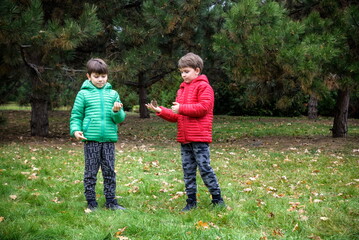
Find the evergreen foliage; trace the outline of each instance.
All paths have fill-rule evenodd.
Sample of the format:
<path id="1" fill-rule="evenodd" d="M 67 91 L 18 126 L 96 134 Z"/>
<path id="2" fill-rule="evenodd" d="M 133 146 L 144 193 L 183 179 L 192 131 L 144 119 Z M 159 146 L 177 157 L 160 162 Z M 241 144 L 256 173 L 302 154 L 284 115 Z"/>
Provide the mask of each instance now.
<path id="1" fill-rule="evenodd" d="M 308 102 L 317 98 L 319 114 L 335 116 L 333 135 L 346 135 L 348 114 L 358 115 L 359 74 L 359 8 L 354 0 L 304 0 L 290 0 L 265 1 L 251 0 L 233 1 L 219 0 L 159 1 L 136 0 L 116 1 L 70 1 L 36 0 L 22 1 L 2 0 L 0 7 L 0 52 L 1 104 L 11 99 L 24 104 L 31 102 L 39 115 L 32 117 L 47 116 L 47 108 L 70 105 L 84 78 L 82 69 L 89 57 L 103 57 L 110 65 L 112 86 L 119 88 L 127 111 L 134 105 L 140 105 L 140 117 L 148 117 L 149 113 L 144 105 L 153 97 L 166 106 L 170 105 L 181 80 L 177 72 L 177 61 L 181 56 L 190 51 L 200 55 L 205 64 L 203 73 L 208 76 L 216 95 L 215 114 L 295 116 L 306 114 Z M 46 120 L 31 122 L 45 122 L 37 128 L 47 129 Z"/>
<path id="2" fill-rule="evenodd" d="M 69 85 L 61 81 L 63 77 L 58 75 L 59 71 L 71 60 L 75 57 L 75 51 L 77 47 L 89 39 L 95 37 L 102 29 L 102 25 L 96 16 L 96 7 L 85 3 L 77 5 L 82 7 L 80 13 L 71 11 L 67 12 L 67 9 L 71 9 L 71 3 L 63 4 L 60 8 L 53 5 L 43 5 L 40 0 L 35 0 L 23 2 L 16 2 L 8 0 L 4 0 L 0 8 L 1 15 L 0 18 L 0 43 L 2 48 L 8 50 L 1 53 L 1 61 L 0 74 L 5 80 L 2 84 L 2 89 L 8 91 L 19 87 L 20 84 L 8 84 L 14 82 L 29 81 L 30 89 L 26 90 L 31 93 L 30 100 L 32 107 L 32 112 L 31 129 L 32 135 L 37 135 L 46 136 L 48 133 L 48 127 L 47 106 L 49 105 L 51 96 L 56 90 L 60 90 Z M 68 13 L 76 13 L 73 17 Z M 27 71 L 26 75 L 23 74 L 26 67 Z M 45 17 L 44 8 L 47 12 Z"/>
<path id="3" fill-rule="evenodd" d="M 111 55 L 115 61 L 119 63 L 117 67 L 120 79 L 123 79 L 125 84 L 132 86 L 136 89 L 139 94 L 140 116 L 143 118 L 150 116 L 144 104 L 149 102 L 148 93 L 148 88 L 158 81 L 163 81 L 167 75 L 177 71 L 177 60 L 186 53 L 192 51 L 202 56 L 206 60 L 207 56 L 211 57 L 211 53 L 204 54 L 211 44 L 211 37 L 215 31 L 215 27 L 211 26 L 215 18 L 210 17 L 219 3 L 214 4 L 212 1 L 169 1 L 142 1 L 134 7 L 125 7 L 126 2 L 122 7 L 123 11 L 114 19 L 114 26 L 117 31 L 117 37 L 114 43 L 115 48 L 111 50 Z M 207 19 L 210 21 L 203 21 Z"/>
<path id="4" fill-rule="evenodd" d="M 240 97 L 243 106 L 256 106 L 256 104 L 269 105 L 275 103 L 277 109 L 284 109 L 290 106 L 300 107 L 296 104 L 301 104 L 300 100 L 303 97 L 300 91 L 300 86 L 297 81 L 297 77 L 282 64 L 280 56 L 281 52 L 292 48 L 299 42 L 300 35 L 303 31 L 303 26 L 299 23 L 291 21 L 286 15 L 284 9 L 274 2 L 270 2 L 263 4 L 257 1 L 247 0 L 234 4 L 229 13 L 225 15 L 226 21 L 221 32 L 215 36 L 214 50 L 220 53 L 223 59 L 227 64 L 223 65 L 224 71 L 228 73 L 231 79 L 234 80 L 236 85 L 242 85 L 244 92 Z"/>

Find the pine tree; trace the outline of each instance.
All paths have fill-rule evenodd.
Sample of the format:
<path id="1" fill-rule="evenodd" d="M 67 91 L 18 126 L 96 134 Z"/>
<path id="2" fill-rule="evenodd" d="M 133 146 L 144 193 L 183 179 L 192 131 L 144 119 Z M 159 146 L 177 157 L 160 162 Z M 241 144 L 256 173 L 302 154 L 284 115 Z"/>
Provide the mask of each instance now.
<path id="1" fill-rule="evenodd" d="M 306 77 L 310 79 L 309 75 L 321 78 L 321 85 L 325 84 L 328 87 L 337 91 L 338 98 L 336 102 L 332 132 L 333 137 L 346 137 L 348 130 L 348 111 L 350 91 L 358 91 L 359 75 L 359 8 L 355 1 L 349 0 L 340 1 L 330 0 L 322 1 L 315 0 L 311 1 L 290 1 L 293 3 L 288 7 L 292 17 L 296 19 L 301 19 L 305 24 L 307 30 L 306 39 L 313 48 L 302 48 L 301 53 L 305 53 L 307 57 L 305 62 L 309 69 L 305 69 L 303 65 L 303 71 L 309 73 Z M 317 62 L 313 65 L 309 66 L 311 62 Z"/>
<path id="2" fill-rule="evenodd" d="M 274 2 L 266 2 L 262 3 L 254 0 L 245 0 L 234 4 L 230 10 L 225 16 L 225 23 L 220 33 L 215 36 L 214 50 L 221 55 L 224 63 L 223 68 L 234 81 L 245 88 L 245 92 L 242 98 L 245 98 L 247 105 L 266 104 L 276 103 L 276 108 L 281 109 L 297 104 L 298 99 L 302 98 L 301 87 L 296 76 L 281 63 L 281 52 L 294 47 L 298 42 L 299 37 L 303 30 L 302 25 L 296 22 L 291 21 L 286 15 L 285 11 L 281 6 Z"/>
<path id="3" fill-rule="evenodd" d="M 117 37 L 113 44 L 111 55 L 118 66 L 117 70 L 121 79 L 127 79 L 123 82 L 127 85 L 133 86 L 139 94 L 140 117 L 145 118 L 149 117 L 149 113 L 144 104 L 149 102 L 148 95 L 148 88 L 153 84 L 164 79 L 166 75 L 170 74 L 177 70 L 177 61 L 181 56 L 190 51 L 201 54 L 204 48 L 208 49 L 210 39 L 214 32 L 210 25 L 213 21 L 212 9 L 221 2 L 191 0 L 187 1 L 173 0 L 175 1 L 158 0 L 160 1 L 136 1 L 137 4 L 133 4 L 123 3 L 121 7 L 124 10 L 115 18 L 114 27 L 117 31 Z M 202 58 L 207 58 L 205 54 Z"/>
<path id="4" fill-rule="evenodd" d="M 52 87 L 57 81 L 55 77 L 57 72 L 61 71 L 61 67 L 73 58 L 75 49 L 83 43 L 97 35 L 101 31 L 102 27 L 100 22 L 96 16 L 96 7 L 81 3 L 75 6 L 72 5 L 71 1 L 65 1 L 58 5 L 56 1 L 43 1 L 43 3 L 39 0 L 16 2 L 9 0 L 3 0 L 0 9 L 0 42 L 2 49 L 6 49 L 1 56 L 2 61 L 0 70 L 2 75 L 7 79 L 13 80 L 12 76 L 14 72 L 13 67 L 23 70 L 23 65 L 28 71 L 28 78 L 24 80 L 29 82 L 31 87 L 29 90 L 31 94 L 30 100 L 32 109 L 31 112 L 31 135 L 38 136 L 48 136 L 48 109 Z"/>
<path id="5" fill-rule="evenodd" d="M 347 123 L 349 99 L 349 89 L 357 89 L 358 84 L 358 47 L 359 37 L 358 30 L 359 14 L 358 7 L 351 1 L 344 1 L 340 3 L 334 0 L 318 1 L 300 1 L 299 6 L 296 1 L 283 1 L 294 7 L 288 11 L 296 16 L 292 17 L 301 21 L 291 21 L 284 9 L 274 2 L 260 2 L 253 0 L 244 0 L 234 5 L 226 17 L 226 22 L 222 31 L 216 36 L 214 48 L 223 56 L 224 61 L 228 63 L 225 67 L 232 78 L 240 82 L 246 86 L 246 93 L 253 102 L 275 100 L 277 107 L 285 107 L 296 102 L 296 98 L 303 92 L 317 98 L 328 93 L 331 87 L 338 87 L 338 96 L 333 127 L 333 137 L 344 137 L 347 133 Z"/>

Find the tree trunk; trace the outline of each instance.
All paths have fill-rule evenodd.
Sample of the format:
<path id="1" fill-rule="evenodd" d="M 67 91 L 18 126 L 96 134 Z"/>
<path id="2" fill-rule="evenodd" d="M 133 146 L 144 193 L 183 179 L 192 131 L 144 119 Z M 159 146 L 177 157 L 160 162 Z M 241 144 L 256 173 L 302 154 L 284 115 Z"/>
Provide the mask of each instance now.
<path id="1" fill-rule="evenodd" d="M 318 100 L 315 94 L 311 94 L 310 97 L 310 99 L 308 105 L 308 118 L 312 120 L 313 120 L 317 119 L 318 115 L 318 110 L 317 108 L 318 104 Z"/>
<path id="2" fill-rule="evenodd" d="M 145 105 L 148 101 L 147 89 L 144 83 L 144 78 L 143 74 L 140 74 L 139 77 L 139 105 L 140 109 L 139 110 L 140 114 L 140 118 L 150 118 L 150 114 L 149 111 Z"/>
<path id="3" fill-rule="evenodd" d="M 144 86 L 140 86 L 139 89 L 139 100 L 140 110 L 139 108 L 140 114 L 140 118 L 150 118 L 150 116 L 149 111 L 145 105 L 147 102 L 148 104 L 147 90 Z"/>
<path id="4" fill-rule="evenodd" d="M 345 137 L 347 136 L 348 126 L 348 111 L 350 96 L 350 92 L 348 88 L 341 90 L 338 91 L 338 95 L 335 109 L 335 113 L 333 126 L 332 131 L 332 135 L 334 138 L 341 137 Z"/>
<path id="5" fill-rule="evenodd" d="M 44 137 L 48 136 L 49 121 L 48 118 L 48 104 L 50 100 L 50 91 L 49 84 L 44 80 L 42 76 L 44 71 L 44 68 L 40 66 L 42 56 L 41 51 L 31 51 L 25 52 L 26 46 L 21 46 L 20 50 L 22 58 L 29 72 L 31 84 L 31 96 L 30 100 L 31 104 L 31 114 L 30 127 L 32 136 L 40 136 Z M 31 58 L 31 61 L 27 60 Z"/>
<path id="6" fill-rule="evenodd" d="M 44 137 L 48 136 L 49 123 L 48 118 L 48 99 L 49 91 L 46 83 L 35 74 L 32 78 L 32 92 L 30 102 L 31 100 L 31 119 L 30 123 L 31 133 L 32 136 L 40 136 Z"/>
<path id="7" fill-rule="evenodd" d="M 48 104 L 47 100 L 41 99 L 32 98 L 31 103 L 32 110 L 31 113 L 31 135 L 34 136 L 40 136 L 44 137 L 48 136 L 48 130 L 49 126 L 48 117 Z"/>

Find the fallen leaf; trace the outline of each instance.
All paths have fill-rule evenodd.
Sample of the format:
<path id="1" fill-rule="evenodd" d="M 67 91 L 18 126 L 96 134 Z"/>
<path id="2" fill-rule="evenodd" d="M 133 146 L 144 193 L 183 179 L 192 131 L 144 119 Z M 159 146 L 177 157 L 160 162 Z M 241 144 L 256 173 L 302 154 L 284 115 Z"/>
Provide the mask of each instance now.
<path id="1" fill-rule="evenodd" d="M 196 225 L 196 229 L 209 229 L 209 227 L 208 223 L 204 222 L 200 220 L 201 221 L 199 221 L 194 225 Z"/>
<path id="2" fill-rule="evenodd" d="M 115 234 L 114 237 L 119 238 L 121 234 L 122 235 L 123 234 L 127 227 L 126 225 L 126 227 L 119 229 L 118 230 Z"/>
<path id="3" fill-rule="evenodd" d="M 209 222 L 209 225 L 214 228 L 219 229 L 219 227 L 213 223 L 211 222 Z"/>
<path id="4" fill-rule="evenodd" d="M 127 192 L 131 193 L 135 193 L 139 192 L 139 187 L 138 186 L 134 186 Z"/>
<path id="5" fill-rule="evenodd" d="M 31 174 L 28 178 L 28 180 L 33 180 L 38 178 L 38 176 L 36 176 L 36 173 Z"/>
<path id="6" fill-rule="evenodd" d="M 121 240 L 129 240 L 129 238 L 124 236 L 119 236 L 118 239 Z"/>
<path id="7" fill-rule="evenodd" d="M 293 232 L 299 229 L 298 223 L 296 223 L 296 224 L 292 230 L 292 232 Z"/>
<path id="8" fill-rule="evenodd" d="M 280 237 L 284 236 L 284 234 L 281 229 L 275 229 L 272 231 L 272 235 L 275 236 L 282 236 Z"/>
<path id="9" fill-rule="evenodd" d="M 5 218 L 1 216 L 0 217 L 0 222 L 3 222 Z"/>
<path id="10" fill-rule="evenodd" d="M 171 201 L 175 199 L 177 199 L 185 195 L 185 192 L 176 192 L 175 196 L 173 196 L 173 197 L 169 199 Z"/>
<path id="11" fill-rule="evenodd" d="M 93 211 L 91 209 L 87 208 L 83 211 L 86 213 L 91 213 Z"/>
<path id="12" fill-rule="evenodd" d="M 60 201 L 59 201 L 58 197 L 56 197 L 50 201 L 54 202 L 58 204 L 62 202 Z"/>
<path id="13" fill-rule="evenodd" d="M 123 240 L 131 240 L 127 237 L 123 236 L 119 236 L 118 239 Z"/>
<path id="14" fill-rule="evenodd" d="M 307 237 L 310 239 L 317 240 L 322 240 L 320 237 L 312 234 L 313 235 Z"/>
<path id="15" fill-rule="evenodd" d="M 327 217 L 320 217 L 321 220 L 326 221 L 330 219 Z"/>
<path id="16" fill-rule="evenodd" d="M 257 202 L 257 206 L 260 207 L 263 205 L 266 205 L 265 202 L 260 199 L 257 199 L 256 202 Z"/>
<path id="17" fill-rule="evenodd" d="M 11 200 L 16 200 L 17 199 L 17 195 L 11 195 L 9 196 Z"/>

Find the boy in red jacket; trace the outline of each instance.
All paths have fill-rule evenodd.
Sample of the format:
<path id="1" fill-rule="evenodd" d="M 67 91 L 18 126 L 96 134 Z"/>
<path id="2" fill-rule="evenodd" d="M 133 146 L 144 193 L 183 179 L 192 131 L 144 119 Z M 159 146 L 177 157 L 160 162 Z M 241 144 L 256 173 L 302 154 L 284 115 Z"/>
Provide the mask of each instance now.
<path id="1" fill-rule="evenodd" d="M 177 134 L 177 141 L 181 143 L 181 148 L 182 166 L 184 174 L 184 179 L 187 197 L 187 205 L 181 211 L 188 211 L 197 207 L 196 192 L 197 192 L 196 175 L 197 167 L 199 168 L 200 174 L 204 182 L 212 196 L 212 203 L 216 206 L 225 206 L 221 193 L 217 178 L 210 164 L 210 152 L 209 145 L 212 141 L 212 128 L 214 100 L 214 93 L 206 76 L 201 74 L 203 67 L 203 60 L 197 55 L 192 53 L 188 53 L 179 60 L 178 65 L 183 80 L 177 93 L 176 100 L 171 108 L 159 107 L 152 103 L 146 104 L 147 108 L 155 112 L 157 116 L 171 122 L 177 122 L 178 133 Z"/>

